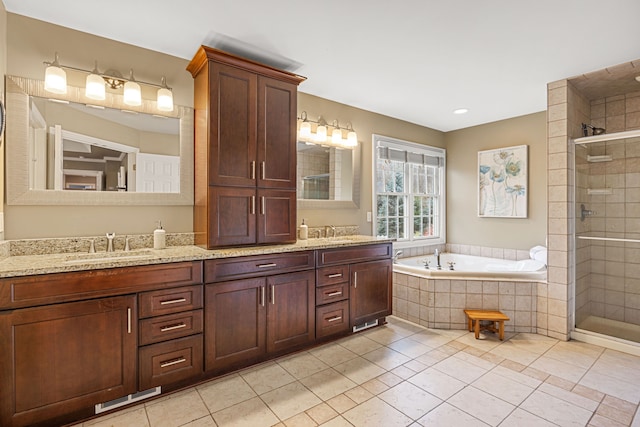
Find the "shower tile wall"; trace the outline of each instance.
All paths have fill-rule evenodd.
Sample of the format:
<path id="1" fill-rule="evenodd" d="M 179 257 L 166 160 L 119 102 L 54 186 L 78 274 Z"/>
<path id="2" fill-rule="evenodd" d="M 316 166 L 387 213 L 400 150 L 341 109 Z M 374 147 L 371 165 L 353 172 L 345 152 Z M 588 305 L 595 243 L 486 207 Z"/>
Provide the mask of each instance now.
<path id="1" fill-rule="evenodd" d="M 640 137 L 618 141 L 597 143 L 576 148 L 577 183 L 576 188 L 577 206 L 584 202 L 588 210 L 596 211 L 594 215 L 577 224 L 577 233 L 600 237 L 640 239 Z M 576 290 L 576 320 L 578 324 L 589 315 L 640 325 L 640 244 L 634 243 L 592 241 L 578 240 Z M 606 128 L 607 133 L 640 129 L 640 91 L 591 101 L 591 125 Z M 612 155 L 612 161 L 588 163 L 586 155 Z M 611 191 L 611 194 L 587 194 L 589 189 Z M 583 294 L 586 288 L 588 297 Z"/>
<path id="2" fill-rule="evenodd" d="M 547 158 L 548 180 L 548 292 L 544 301 L 539 301 L 536 325 L 539 333 L 559 339 L 568 340 L 571 326 L 574 322 L 573 308 L 576 303 L 574 288 L 576 273 L 573 260 L 575 249 L 573 235 L 575 231 L 574 192 L 574 153 L 573 144 L 569 144 L 569 139 L 581 136 L 581 123 L 588 121 L 590 116 L 590 104 L 567 79 L 548 84 L 548 154 Z M 541 306 L 545 301 L 546 307 Z"/>

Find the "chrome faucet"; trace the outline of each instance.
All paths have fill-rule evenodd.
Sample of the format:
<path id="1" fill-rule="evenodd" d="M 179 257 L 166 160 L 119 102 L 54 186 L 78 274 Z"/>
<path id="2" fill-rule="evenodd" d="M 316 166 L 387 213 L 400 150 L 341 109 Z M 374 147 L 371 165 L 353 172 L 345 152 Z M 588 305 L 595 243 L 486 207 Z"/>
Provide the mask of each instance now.
<path id="1" fill-rule="evenodd" d="M 398 259 L 403 253 L 403 251 L 402 250 L 399 250 L 395 251 L 393 256 L 392 259 L 394 264 L 397 263 Z"/>
<path id="2" fill-rule="evenodd" d="M 332 232 L 332 237 L 336 237 L 336 227 L 332 225 L 327 225 L 329 226 L 325 226 L 325 237 L 329 237 L 329 230 L 333 231 Z"/>
<path id="3" fill-rule="evenodd" d="M 442 268 L 440 260 L 440 251 L 436 248 L 434 252 L 434 255 L 436 259 L 436 267 L 439 271 Z"/>
<path id="4" fill-rule="evenodd" d="M 109 252 L 113 252 L 114 250 L 113 241 L 115 237 L 115 233 L 113 232 L 111 233 L 106 233 L 107 243 L 107 247 L 106 251 Z"/>

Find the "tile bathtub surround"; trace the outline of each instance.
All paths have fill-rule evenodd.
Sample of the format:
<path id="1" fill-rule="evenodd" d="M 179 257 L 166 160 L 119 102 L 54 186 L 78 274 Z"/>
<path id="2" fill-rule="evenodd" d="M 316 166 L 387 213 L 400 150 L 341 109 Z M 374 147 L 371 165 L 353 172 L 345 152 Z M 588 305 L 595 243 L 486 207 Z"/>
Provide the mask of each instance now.
<path id="1" fill-rule="evenodd" d="M 640 358 L 600 347 L 573 341 L 566 342 L 539 335 L 523 333 L 508 333 L 502 343 L 491 333 L 476 341 L 468 331 L 429 330 L 390 316 L 388 324 L 347 338 L 234 373 L 194 387 L 90 420 L 74 427 L 241 426 L 261 427 L 266 426 L 453 426 L 457 425 L 544 426 L 560 425 L 593 426 L 640 426 L 640 418 L 636 416 L 640 395 Z"/>
<path id="2" fill-rule="evenodd" d="M 548 304 L 546 283 L 479 280 L 454 280 L 428 279 L 394 271 L 392 300 L 395 316 L 429 328 L 448 329 L 467 329 L 467 320 L 463 310 L 466 308 L 499 310 L 509 317 L 511 321 L 505 322 L 505 331 L 509 332 L 546 333 L 548 328 L 544 318 L 548 312 Z"/>

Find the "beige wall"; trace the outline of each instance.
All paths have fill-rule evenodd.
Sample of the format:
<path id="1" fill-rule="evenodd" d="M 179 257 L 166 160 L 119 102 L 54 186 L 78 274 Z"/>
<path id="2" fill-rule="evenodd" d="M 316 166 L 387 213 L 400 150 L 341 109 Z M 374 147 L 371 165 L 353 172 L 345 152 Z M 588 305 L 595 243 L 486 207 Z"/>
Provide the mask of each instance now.
<path id="1" fill-rule="evenodd" d="M 99 69 L 113 68 L 126 75 L 132 67 L 138 80 L 159 83 L 162 76 L 166 76 L 168 85 L 174 89 L 174 102 L 179 105 L 193 106 L 193 79 L 186 70 L 187 60 L 133 46 L 14 14 L 1 11 L 0 20 L 6 16 L 7 25 L 0 25 L 2 29 L 7 29 L 7 51 L 6 74 L 43 80 L 44 72 L 43 60 L 52 61 L 56 52 L 60 53 L 60 63 L 80 68 L 92 68 L 94 60 L 98 60 Z M 119 234 L 151 233 L 160 219 L 168 232 L 192 232 L 192 206 L 144 206 L 122 207 L 70 206 L 4 206 L 6 239 L 98 235 L 111 230 Z M 83 74 L 67 71 L 69 84 L 83 86 Z M 155 90 L 143 87 L 143 97 L 155 99 Z M 0 36 L 0 54 L 4 44 L 4 30 Z M 0 71 L 6 71 L 1 68 L 4 64 L 0 56 Z M 194 54 L 199 46 L 193 46 Z"/>
<path id="2" fill-rule="evenodd" d="M 357 133 L 361 149 L 361 157 L 360 206 L 356 209 L 336 209 L 298 210 L 298 217 L 300 223 L 303 217 L 309 226 L 338 225 L 359 225 L 361 234 L 371 235 L 372 231 L 372 223 L 366 221 L 367 212 L 372 210 L 372 134 L 378 134 L 423 144 L 440 147 L 445 147 L 444 133 L 439 131 L 335 102 L 304 93 L 304 82 L 299 87 L 298 106 L 298 113 L 306 111 L 309 119 L 314 120 L 321 116 L 330 124 L 335 118 L 342 126 L 350 122 Z"/>
<path id="3" fill-rule="evenodd" d="M 6 73 L 7 57 L 6 53 L 7 49 L 7 13 L 3 1 L 0 0 L 0 101 L 4 102 L 4 76 Z M 4 138 L 3 134 L 0 134 L 0 200 L 4 200 Z M 0 240 L 4 240 L 4 206 L 0 202 Z"/>
<path id="4" fill-rule="evenodd" d="M 306 111 L 309 118 L 314 120 L 321 115 L 329 122 L 337 118 L 342 125 L 350 121 L 358 134 L 361 146 L 360 208 L 303 210 L 298 211 L 298 220 L 305 218 L 310 226 L 333 225 L 359 225 L 361 234 L 370 234 L 373 226 L 365 218 L 372 209 L 372 133 L 429 145 L 447 148 L 448 168 L 448 241 L 454 243 L 524 249 L 536 244 L 543 244 L 546 231 L 546 197 L 544 173 L 546 169 L 544 141 L 545 133 L 544 113 L 447 133 L 442 132 L 306 94 L 303 82 L 299 88 L 298 113 Z M 133 67 L 137 80 L 156 81 L 164 74 L 173 90 L 176 104 L 193 106 L 193 80 L 186 70 L 187 60 L 144 49 L 13 14 L 6 14 L 2 8 L 0 18 L 7 20 L 6 44 L 6 74 L 42 79 L 44 72 L 43 60 L 52 60 L 56 50 L 63 64 L 90 69 L 97 58 L 100 69 L 113 68 L 124 72 Z M 148 233 L 154 228 L 155 220 L 161 219 L 169 232 L 192 232 L 192 206 L 123 207 L 5 206 L 6 235 L 8 239 L 94 235 L 110 231 L 122 234 Z M 531 191 L 529 195 L 529 219 L 519 220 L 479 219 L 475 216 L 476 155 L 478 150 L 521 144 L 530 145 L 530 173 Z M 70 84 L 82 85 L 82 75 L 68 72 Z M 0 72 L 4 66 L 2 54 L 5 32 L 0 34 Z M 153 97 L 153 93 L 143 92 L 143 96 Z"/>
<path id="5" fill-rule="evenodd" d="M 544 245 L 547 231 L 547 186 L 546 173 L 547 169 L 546 130 L 546 111 L 515 118 L 445 133 L 447 153 L 447 242 L 454 244 L 467 244 L 490 247 L 517 249 L 528 249 L 535 245 Z M 478 151 L 512 146 L 528 145 L 529 176 L 528 201 L 528 217 L 524 219 L 490 218 L 478 218 L 477 213 L 477 171 Z"/>

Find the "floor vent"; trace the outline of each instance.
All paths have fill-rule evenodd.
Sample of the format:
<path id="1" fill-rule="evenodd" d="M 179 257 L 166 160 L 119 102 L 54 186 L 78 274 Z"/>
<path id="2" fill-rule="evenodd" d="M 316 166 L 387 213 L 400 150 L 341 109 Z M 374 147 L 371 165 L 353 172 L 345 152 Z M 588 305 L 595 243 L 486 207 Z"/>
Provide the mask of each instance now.
<path id="1" fill-rule="evenodd" d="M 133 403 L 134 403 L 147 398 L 161 394 L 161 387 L 159 386 L 154 388 L 143 391 L 118 398 L 111 401 L 98 404 L 95 405 L 95 414 L 98 414 Z"/>
<path id="2" fill-rule="evenodd" d="M 366 322 L 362 324 L 354 326 L 353 328 L 353 332 L 355 333 L 378 325 L 378 319 L 377 319 L 374 321 L 370 322 Z"/>

